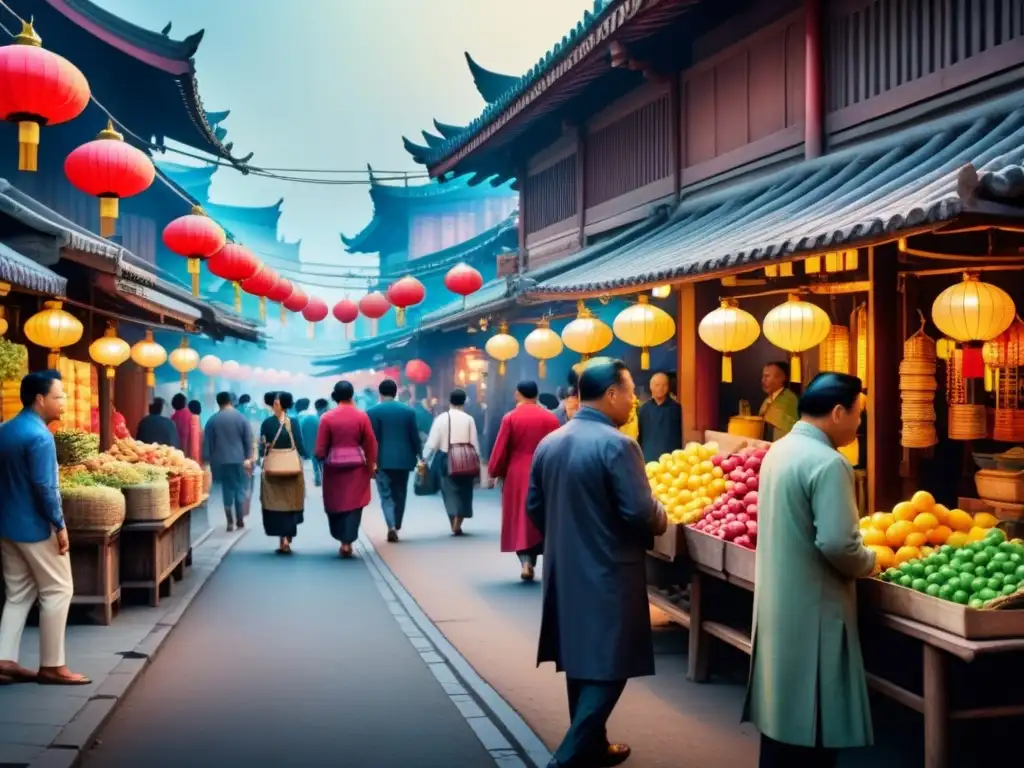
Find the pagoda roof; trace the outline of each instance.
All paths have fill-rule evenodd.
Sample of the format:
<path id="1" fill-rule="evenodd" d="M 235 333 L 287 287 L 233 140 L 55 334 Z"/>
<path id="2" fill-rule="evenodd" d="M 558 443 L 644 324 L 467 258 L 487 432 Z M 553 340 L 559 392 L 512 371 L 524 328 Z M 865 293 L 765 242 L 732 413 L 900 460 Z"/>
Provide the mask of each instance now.
<path id="1" fill-rule="evenodd" d="M 207 164 L 200 166 L 188 166 L 170 162 L 154 161 L 156 166 L 164 176 L 181 188 L 202 205 L 206 204 L 209 199 L 209 193 L 213 175 L 217 169 L 217 165 Z"/>
<path id="2" fill-rule="evenodd" d="M 519 77 L 495 73 L 482 67 L 474 60 L 469 52 L 465 52 L 465 57 L 477 89 L 484 101 L 490 104 L 499 101 L 504 93 L 515 87 L 519 81 Z"/>
<path id="3" fill-rule="evenodd" d="M 175 99 L 184 109 L 162 115 L 158 123 L 160 130 L 154 132 L 238 164 L 245 164 L 253 155 L 237 158 L 232 155 L 232 145 L 223 143 L 227 130 L 217 125 L 227 117 L 227 111 L 209 113 L 205 110 L 199 93 L 194 58 L 205 32 L 201 30 L 180 40 L 171 38 L 169 23 L 161 33 L 149 30 L 127 21 L 89 0 L 44 0 L 36 16 L 48 8 L 96 40 L 134 60 L 147 69 L 157 81 L 164 77 L 169 87 L 157 90 L 143 85 L 149 79 L 144 77 L 135 83 L 144 94 L 156 101 Z M 73 35 L 58 46 L 46 46 L 72 59 L 84 72 L 95 92 L 98 83 L 102 83 L 111 70 L 111 62 L 82 50 Z M 41 34 L 47 44 L 47 31 L 59 27 L 52 17 L 45 17 L 40 22 Z M 158 111 L 153 101 L 146 103 L 144 95 L 139 106 L 149 113 Z M 114 101 L 114 94 L 99 93 L 100 99 L 109 104 Z M 121 79 L 135 80 L 129 73 Z M 54 40 L 59 40 L 60 34 L 54 34 Z"/>
<path id="4" fill-rule="evenodd" d="M 398 272 L 388 275 L 382 275 L 382 280 L 387 281 L 399 275 L 421 276 L 440 270 L 447 269 L 461 262 L 470 263 L 506 250 L 516 249 L 518 242 L 518 211 L 497 225 L 463 242 L 404 264 Z"/>

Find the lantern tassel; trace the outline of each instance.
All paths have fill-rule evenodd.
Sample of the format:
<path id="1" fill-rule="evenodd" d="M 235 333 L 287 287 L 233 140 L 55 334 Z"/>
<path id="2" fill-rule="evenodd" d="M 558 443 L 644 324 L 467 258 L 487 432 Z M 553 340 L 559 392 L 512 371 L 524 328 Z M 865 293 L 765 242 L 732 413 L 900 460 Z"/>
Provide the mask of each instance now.
<path id="1" fill-rule="evenodd" d="M 19 129 L 19 171 L 35 172 L 38 168 L 38 149 L 40 138 L 40 127 L 38 123 L 31 121 L 22 121 L 18 123 Z"/>
<path id="2" fill-rule="evenodd" d="M 119 214 L 119 200 L 115 197 L 100 197 L 100 236 L 106 238 L 113 237 L 116 233 L 116 224 Z"/>
<path id="3" fill-rule="evenodd" d="M 351 328 L 350 324 L 344 324 L 344 334 L 346 340 L 350 340 L 351 336 Z"/>
<path id="4" fill-rule="evenodd" d="M 791 357 L 790 383 L 800 384 L 802 380 L 801 377 L 801 359 L 799 354 L 792 354 Z"/>
<path id="5" fill-rule="evenodd" d="M 180 389 L 184 392 L 188 392 L 188 383 L 186 374 L 182 373 L 180 380 Z"/>
<path id="6" fill-rule="evenodd" d="M 194 297 L 199 297 L 200 279 L 200 273 L 201 265 L 199 259 L 190 257 L 187 262 L 188 264 L 188 272 L 191 277 L 191 281 L 192 293 Z"/>
<path id="7" fill-rule="evenodd" d="M 396 320 L 397 326 L 401 327 L 405 325 L 406 314 L 404 307 L 396 307 Z"/>
<path id="8" fill-rule="evenodd" d="M 650 355 L 649 348 L 643 347 L 641 351 L 641 370 L 645 370 L 645 371 L 650 369 Z"/>
<path id="9" fill-rule="evenodd" d="M 116 368 L 108 365 L 105 369 L 106 373 L 106 377 L 109 379 L 114 379 L 116 374 Z"/>
<path id="10" fill-rule="evenodd" d="M 280 306 L 280 322 L 283 328 L 286 324 L 286 319 L 287 311 L 284 305 L 282 303 Z"/>
<path id="11" fill-rule="evenodd" d="M 233 283 L 234 291 L 234 309 L 236 313 L 241 313 L 242 309 L 242 292 L 240 283 L 236 281 Z"/>
<path id="12" fill-rule="evenodd" d="M 499 361 L 498 372 L 499 376 L 504 376 L 506 372 L 507 368 L 505 361 Z"/>
<path id="13" fill-rule="evenodd" d="M 310 322 L 307 329 L 307 335 L 310 340 L 313 340 L 315 337 L 315 327 L 314 323 Z"/>
<path id="14" fill-rule="evenodd" d="M 371 337 L 376 337 L 378 328 L 378 320 L 374 317 L 371 321 Z"/>
<path id="15" fill-rule="evenodd" d="M 540 360 L 538 364 L 538 375 L 540 379 L 545 379 L 547 370 L 546 367 L 546 360 Z"/>
<path id="16" fill-rule="evenodd" d="M 148 369 L 146 375 L 146 383 L 147 387 L 152 388 L 156 387 L 155 374 L 152 369 Z"/>
<path id="17" fill-rule="evenodd" d="M 721 372 L 721 381 L 724 383 L 733 383 L 733 374 L 732 357 L 728 354 L 723 354 L 722 359 Z"/>
<path id="18" fill-rule="evenodd" d="M 52 349 L 48 355 L 47 362 L 48 368 L 52 370 L 58 370 L 61 356 L 59 349 Z"/>
<path id="19" fill-rule="evenodd" d="M 266 298 L 264 297 L 259 297 L 259 316 L 261 321 L 265 323 L 267 319 Z"/>
<path id="20" fill-rule="evenodd" d="M 993 368 L 986 366 L 984 373 L 984 388 L 986 392 L 992 392 L 994 387 L 994 383 Z"/>

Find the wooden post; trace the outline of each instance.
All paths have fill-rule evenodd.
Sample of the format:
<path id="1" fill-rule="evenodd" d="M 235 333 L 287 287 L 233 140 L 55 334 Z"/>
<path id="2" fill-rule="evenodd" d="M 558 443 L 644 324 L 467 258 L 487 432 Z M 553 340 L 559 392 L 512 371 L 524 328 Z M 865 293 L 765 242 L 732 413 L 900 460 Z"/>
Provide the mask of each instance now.
<path id="1" fill-rule="evenodd" d="M 891 508 L 901 497 L 899 470 L 902 456 L 899 432 L 901 422 L 898 373 L 903 339 L 893 330 L 900 328 L 900 305 L 898 287 L 898 256 L 894 243 L 868 248 L 870 288 L 868 306 L 868 363 L 867 388 L 869 405 L 867 434 L 868 478 L 868 512 Z"/>
<path id="2" fill-rule="evenodd" d="M 528 183 L 529 171 L 527 163 L 522 163 L 518 170 L 519 190 L 518 244 L 517 273 L 522 274 L 528 271 L 529 267 L 527 244 L 527 225 L 526 204 L 528 192 Z"/>
<path id="3" fill-rule="evenodd" d="M 586 242 L 585 230 L 587 201 L 586 196 L 586 155 L 587 147 L 585 127 L 581 125 L 576 128 L 577 159 L 576 166 L 576 199 L 577 213 L 578 243 L 581 249 L 585 246 Z"/>
<path id="4" fill-rule="evenodd" d="M 113 408 L 113 394 L 112 379 L 108 377 L 105 368 L 101 366 L 98 376 L 98 404 L 100 447 L 101 451 L 107 451 L 113 444 L 112 422 Z"/>
<path id="5" fill-rule="evenodd" d="M 669 86 L 670 134 L 670 144 L 669 151 L 672 173 L 673 202 L 678 204 L 680 196 L 682 169 L 682 79 L 680 73 L 676 72 L 671 77 Z"/>
<path id="6" fill-rule="evenodd" d="M 719 366 L 718 353 L 698 341 L 697 330 L 700 319 L 713 308 L 715 298 L 713 288 L 716 282 L 703 283 L 685 283 L 677 286 L 677 366 L 678 396 L 683 410 L 684 428 L 684 440 L 703 442 L 705 430 L 718 429 Z"/>
<path id="7" fill-rule="evenodd" d="M 821 30 L 821 0 L 804 0 L 805 36 L 805 159 L 812 159 L 821 156 L 823 149 L 824 125 Z"/>

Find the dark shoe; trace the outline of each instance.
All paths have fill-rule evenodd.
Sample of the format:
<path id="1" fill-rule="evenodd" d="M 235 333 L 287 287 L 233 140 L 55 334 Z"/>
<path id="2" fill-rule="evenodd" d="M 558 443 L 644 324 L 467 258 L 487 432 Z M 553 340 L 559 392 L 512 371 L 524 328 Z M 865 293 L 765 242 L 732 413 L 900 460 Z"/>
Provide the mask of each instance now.
<path id="1" fill-rule="evenodd" d="M 76 673 L 71 672 L 66 666 L 55 668 L 40 668 L 39 672 L 36 678 L 36 682 L 41 685 L 79 686 L 91 684 L 92 681 L 86 676 Z"/>
<path id="2" fill-rule="evenodd" d="M 227 525 L 226 529 L 228 533 L 232 532 L 235 530 L 235 526 L 233 522 L 229 521 Z"/>
<path id="3" fill-rule="evenodd" d="M 628 744 L 609 744 L 606 754 L 599 764 L 604 768 L 609 768 L 620 765 L 630 758 L 631 754 L 631 749 Z"/>
<path id="4" fill-rule="evenodd" d="M 339 554 L 342 559 L 351 559 L 353 556 L 353 552 L 352 545 L 348 544 L 342 544 L 339 551 Z"/>
<path id="5" fill-rule="evenodd" d="M 399 541 L 399 539 L 397 531 L 393 529 L 390 529 L 387 534 L 387 542 L 394 543 Z"/>
<path id="6" fill-rule="evenodd" d="M 21 683 L 35 682 L 37 678 L 37 673 L 27 669 L 14 662 L 5 661 L 7 662 L 0 662 L 0 676 L 3 680 L 0 684 Z"/>
<path id="7" fill-rule="evenodd" d="M 237 526 L 236 526 L 238 530 L 241 530 L 245 528 L 244 518 L 238 521 Z"/>

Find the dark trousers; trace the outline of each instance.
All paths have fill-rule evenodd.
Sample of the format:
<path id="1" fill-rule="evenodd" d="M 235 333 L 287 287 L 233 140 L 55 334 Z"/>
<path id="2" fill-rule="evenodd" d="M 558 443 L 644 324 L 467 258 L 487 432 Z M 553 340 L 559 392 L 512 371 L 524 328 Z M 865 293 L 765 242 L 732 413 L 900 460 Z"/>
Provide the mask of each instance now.
<path id="1" fill-rule="evenodd" d="M 535 568 L 539 556 L 543 553 L 543 543 L 530 548 L 516 551 L 516 553 L 522 565 L 530 564 L 529 565 Z"/>
<path id="2" fill-rule="evenodd" d="M 250 490 L 249 477 L 242 464 L 221 464 L 213 467 L 212 471 L 215 482 L 220 483 L 226 518 L 229 524 L 242 521 L 246 502 Z"/>
<path id="3" fill-rule="evenodd" d="M 351 546 L 358 538 L 362 514 L 362 508 L 358 509 L 339 513 L 328 513 L 329 526 L 332 537 L 343 544 Z"/>
<path id="4" fill-rule="evenodd" d="M 608 746 L 606 724 L 624 689 L 626 681 L 596 681 L 576 679 L 566 677 L 571 724 L 563 740 L 553 755 L 553 764 L 562 768 L 589 768 L 600 765 L 600 758 L 606 753 Z"/>
<path id="5" fill-rule="evenodd" d="M 378 470 L 376 480 L 384 516 L 389 530 L 401 531 L 407 500 L 410 472 L 406 470 Z"/>
<path id="6" fill-rule="evenodd" d="M 838 761 L 839 750 L 820 747 L 808 747 L 791 745 L 776 741 L 762 734 L 760 744 L 759 768 L 826 768 L 835 768 Z"/>

